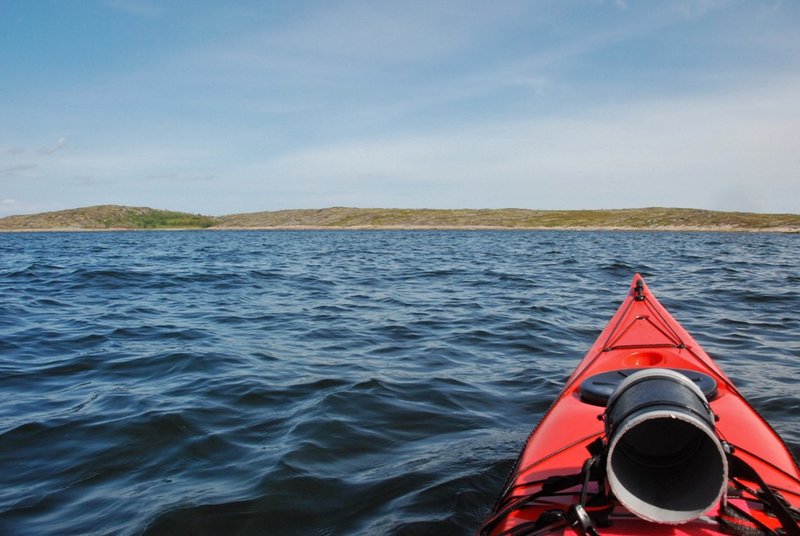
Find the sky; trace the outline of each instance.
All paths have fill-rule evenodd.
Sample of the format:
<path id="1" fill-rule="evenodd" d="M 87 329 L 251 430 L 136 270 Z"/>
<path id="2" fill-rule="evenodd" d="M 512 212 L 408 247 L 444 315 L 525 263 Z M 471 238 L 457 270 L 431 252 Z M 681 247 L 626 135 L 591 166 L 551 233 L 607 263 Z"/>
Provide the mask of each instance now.
<path id="1" fill-rule="evenodd" d="M 276 1 L 134 0 L 0 0 L 0 216 L 109 204 L 143 206 L 214 215 L 271 210 L 326 207 L 600 209 L 659 206 L 800 214 L 800 2 L 785 0 L 523 0 Z"/>

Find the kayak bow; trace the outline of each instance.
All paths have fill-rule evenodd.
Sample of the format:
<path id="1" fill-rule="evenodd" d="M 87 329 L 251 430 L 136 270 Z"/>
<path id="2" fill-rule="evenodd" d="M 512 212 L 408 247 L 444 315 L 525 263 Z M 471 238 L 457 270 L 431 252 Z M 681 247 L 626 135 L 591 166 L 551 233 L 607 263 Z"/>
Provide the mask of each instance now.
<path id="1" fill-rule="evenodd" d="M 568 380 L 556 400 L 529 437 L 494 508 L 477 533 L 481 535 L 659 535 L 800 535 L 800 468 L 782 439 L 746 400 L 720 368 L 655 298 L 638 273 L 623 303 Z"/>

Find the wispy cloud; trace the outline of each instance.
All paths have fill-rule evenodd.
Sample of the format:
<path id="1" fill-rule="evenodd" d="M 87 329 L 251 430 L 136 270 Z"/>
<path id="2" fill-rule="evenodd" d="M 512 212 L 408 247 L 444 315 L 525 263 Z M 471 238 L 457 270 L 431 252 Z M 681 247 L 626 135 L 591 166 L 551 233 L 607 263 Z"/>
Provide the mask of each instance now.
<path id="1" fill-rule="evenodd" d="M 730 4 L 730 0 L 682 0 L 676 4 L 677 10 L 685 16 L 690 17 L 699 17 L 705 15 L 709 12 L 723 8 Z"/>
<path id="2" fill-rule="evenodd" d="M 270 28 L 239 41 L 245 58 L 251 59 L 255 54 L 282 55 L 289 52 L 296 57 L 316 57 L 352 67 L 355 62 L 379 62 L 384 66 L 412 62 L 433 63 L 453 53 L 480 43 L 500 27 L 516 26 L 515 17 L 529 15 L 528 24 L 535 18 L 535 10 L 545 11 L 545 2 L 530 2 L 510 1 L 490 6 L 478 1 L 469 1 L 457 3 L 414 0 L 400 3 L 352 0 L 334 3 L 323 3 L 280 28 Z"/>
<path id="3" fill-rule="evenodd" d="M 77 176 L 73 179 L 72 183 L 79 186 L 88 187 L 97 187 L 97 186 L 113 184 L 113 181 L 107 179 L 103 179 L 93 176 L 85 175 Z"/>
<path id="4" fill-rule="evenodd" d="M 21 164 L 17 165 L 14 165 L 2 168 L 0 168 L 0 176 L 16 176 L 26 172 L 38 169 L 39 166 L 34 164 Z"/>
<path id="5" fill-rule="evenodd" d="M 129 23 L 131 33 L 111 42 L 100 32 L 69 41 L 80 54 L 58 56 L 59 64 L 8 79 L 12 98 L 0 99 L 0 111 L 12 126 L 0 133 L 0 182 L 3 197 L 21 200 L 70 197 L 72 205 L 99 202 L 174 205 L 207 212 L 234 211 L 332 204 L 432 206 L 538 206 L 546 208 L 659 204 L 800 210 L 795 146 L 800 84 L 785 73 L 797 73 L 800 41 L 793 25 L 799 9 L 791 3 L 762 5 L 718 0 L 674 0 L 650 4 L 636 0 L 605 0 L 574 4 L 544 0 L 512 0 L 491 4 L 478 0 L 412 0 L 402 3 L 364 1 L 204 4 L 204 10 L 146 0 L 102 0 L 97 21 Z M 108 45 L 108 57 L 131 61 L 85 61 L 97 45 Z M 20 80 L 43 84 L 30 91 Z"/>
<path id="6" fill-rule="evenodd" d="M 65 148 L 67 143 L 66 137 L 61 136 L 54 144 L 47 146 L 42 147 L 37 150 L 37 153 L 41 155 L 50 155 L 55 153 Z"/>
<path id="7" fill-rule="evenodd" d="M 200 175 L 194 174 L 168 173 L 160 173 L 158 174 L 152 174 L 147 176 L 148 180 L 163 182 L 169 182 L 190 183 L 212 181 L 218 177 L 210 174 L 204 174 Z"/>
<path id="8" fill-rule="evenodd" d="M 64 149 L 67 147 L 67 138 L 61 135 L 54 143 L 36 148 L 17 145 L 9 147 L 4 149 L 0 149 L 0 157 L 5 156 L 17 157 L 24 155 L 43 155 L 41 156 L 51 155 Z"/>
<path id="9" fill-rule="evenodd" d="M 793 97 L 800 89 L 800 79 L 791 79 L 769 88 L 687 99 L 649 101 L 599 109 L 590 115 L 486 124 L 482 126 L 398 139 L 366 140 L 317 148 L 293 154 L 265 164 L 264 176 L 278 176 L 313 197 L 315 191 L 334 184 L 342 191 L 360 189 L 368 203 L 379 202 L 382 180 L 425 184 L 440 191 L 451 191 L 449 206 L 473 205 L 479 199 L 488 206 L 536 206 L 543 208 L 617 207 L 622 198 L 627 206 L 660 205 L 724 208 L 730 203 L 743 210 L 762 210 L 771 205 L 790 211 L 800 192 L 795 173 L 796 150 L 791 139 L 800 118 L 800 107 Z M 410 190 L 404 201 L 417 206 L 428 202 Z M 773 195 L 765 185 L 776 189 Z"/>

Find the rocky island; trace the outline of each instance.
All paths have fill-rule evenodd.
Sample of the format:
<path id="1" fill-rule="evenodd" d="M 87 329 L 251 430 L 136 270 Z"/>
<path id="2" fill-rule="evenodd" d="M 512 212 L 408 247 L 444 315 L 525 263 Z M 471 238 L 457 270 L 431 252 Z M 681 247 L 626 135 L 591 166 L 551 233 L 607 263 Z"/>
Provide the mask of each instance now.
<path id="1" fill-rule="evenodd" d="M 245 229 L 393 229 L 424 230 L 428 229 L 569 230 L 594 230 L 711 231 L 800 232 L 800 215 L 728 212 L 680 208 L 658 208 L 591 210 L 475 209 L 382 209 L 337 207 L 320 209 L 299 209 L 212 216 L 140 207 L 103 205 L 27 215 L 14 215 L 0 218 L 0 231 L 83 231 L 173 229 L 203 229 L 222 230 Z"/>

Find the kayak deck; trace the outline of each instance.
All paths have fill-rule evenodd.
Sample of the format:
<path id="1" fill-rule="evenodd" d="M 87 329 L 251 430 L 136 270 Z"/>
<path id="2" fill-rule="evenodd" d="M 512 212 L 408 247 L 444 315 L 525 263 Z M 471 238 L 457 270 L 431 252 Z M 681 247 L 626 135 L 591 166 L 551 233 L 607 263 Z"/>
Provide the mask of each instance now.
<path id="1" fill-rule="evenodd" d="M 581 385 L 587 378 L 612 371 L 653 368 L 679 369 L 701 373 L 716 383 L 709 405 L 716 418 L 716 432 L 720 439 L 734 447 L 736 455 L 748 464 L 793 507 L 800 507 L 800 471 L 791 453 L 777 433 L 750 405 L 719 367 L 654 297 L 638 273 L 623 303 L 566 383 L 561 393 L 529 437 L 490 520 L 481 530 L 480 534 L 548 534 L 552 532 L 527 532 L 522 529 L 539 520 L 539 525 L 547 525 L 541 516 L 566 511 L 578 501 L 583 486 L 575 485 L 550 495 L 543 492 L 545 481 L 580 473 L 582 466 L 590 456 L 588 448 L 604 439 L 603 407 L 581 395 Z M 602 535 L 662 534 L 667 535 L 700 534 L 728 534 L 719 523 L 720 507 L 716 506 L 701 517 L 680 525 L 657 524 L 640 519 L 616 502 L 602 520 L 608 526 L 595 529 Z M 763 511 L 761 505 L 743 498 L 736 504 L 760 520 L 765 518 L 771 526 L 775 525 Z M 565 526 L 556 534 L 584 534 L 583 529 Z M 597 484 L 588 484 L 587 495 L 598 493 Z"/>

